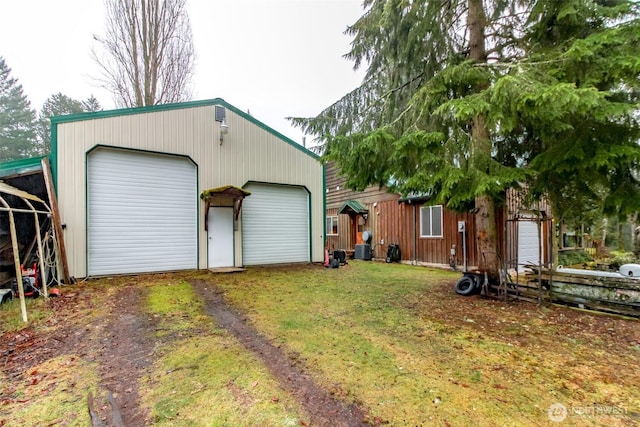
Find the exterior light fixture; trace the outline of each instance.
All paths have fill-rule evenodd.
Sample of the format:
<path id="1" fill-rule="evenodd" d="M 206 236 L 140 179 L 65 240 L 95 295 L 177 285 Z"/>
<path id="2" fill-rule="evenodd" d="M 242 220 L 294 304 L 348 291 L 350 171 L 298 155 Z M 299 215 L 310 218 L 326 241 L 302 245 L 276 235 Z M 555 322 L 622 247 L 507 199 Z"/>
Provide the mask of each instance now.
<path id="1" fill-rule="evenodd" d="M 224 135 L 228 134 L 229 130 L 229 126 L 226 123 L 225 119 L 223 118 L 220 124 L 220 144 L 221 146 L 224 139 Z"/>

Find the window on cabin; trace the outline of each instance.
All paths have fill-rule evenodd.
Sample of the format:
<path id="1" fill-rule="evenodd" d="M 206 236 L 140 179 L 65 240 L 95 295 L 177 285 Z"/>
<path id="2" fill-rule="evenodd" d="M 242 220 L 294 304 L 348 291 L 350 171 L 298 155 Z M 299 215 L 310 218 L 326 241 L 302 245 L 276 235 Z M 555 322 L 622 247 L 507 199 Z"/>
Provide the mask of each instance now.
<path id="1" fill-rule="evenodd" d="M 338 235 L 338 216 L 327 216 L 326 219 L 326 235 Z"/>
<path id="2" fill-rule="evenodd" d="M 420 208 L 420 237 L 443 237 L 443 208 L 441 204 L 436 206 L 424 206 Z"/>

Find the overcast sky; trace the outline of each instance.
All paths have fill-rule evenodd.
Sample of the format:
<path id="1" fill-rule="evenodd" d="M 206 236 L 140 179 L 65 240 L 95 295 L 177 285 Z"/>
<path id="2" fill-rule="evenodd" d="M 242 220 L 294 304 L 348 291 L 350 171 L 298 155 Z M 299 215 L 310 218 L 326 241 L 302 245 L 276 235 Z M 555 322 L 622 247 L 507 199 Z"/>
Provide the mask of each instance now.
<path id="1" fill-rule="evenodd" d="M 363 71 L 354 72 L 352 63 L 342 57 L 349 49 L 351 38 L 343 32 L 362 15 L 361 0 L 187 0 L 197 57 L 193 87 L 193 100 L 221 98 L 297 142 L 301 143 L 303 134 L 299 129 L 291 127 L 284 118 L 288 116 L 313 116 L 361 83 Z M 104 8 L 102 0 L 1 0 L 0 5 L 0 54 L 12 70 L 11 76 L 18 79 L 33 108 L 39 111 L 46 99 L 53 94 L 60 92 L 75 99 L 83 100 L 93 94 L 105 109 L 116 108 L 111 95 L 94 82 L 98 70 L 90 55 L 94 34 L 104 35 Z"/>

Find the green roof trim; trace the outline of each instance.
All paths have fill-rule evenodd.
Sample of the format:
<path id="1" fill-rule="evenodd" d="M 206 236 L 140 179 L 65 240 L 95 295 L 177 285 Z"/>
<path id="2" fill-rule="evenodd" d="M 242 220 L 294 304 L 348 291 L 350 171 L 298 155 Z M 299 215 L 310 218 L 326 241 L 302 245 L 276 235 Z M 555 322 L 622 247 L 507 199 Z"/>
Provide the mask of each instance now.
<path id="1" fill-rule="evenodd" d="M 56 128 L 57 124 L 106 118 L 122 116 L 174 110 L 218 105 L 225 107 L 271 134 L 286 142 L 315 159 L 320 159 L 320 156 L 280 133 L 267 125 L 220 98 L 213 99 L 176 103 L 121 109 L 109 110 L 87 113 L 81 113 L 62 116 L 56 116 L 51 118 L 52 128 Z M 54 144 L 54 139 L 52 134 L 52 150 L 57 147 L 57 137 Z"/>
<path id="2" fill-rule="evenodd" d="M 200 198 L 204 200 L 212 196 L 217 195 L 222 195 L 241 196 L 245 197 L 251 195 L 251 192 L 248 191 L 239 187 L 234 186 L 230 185 L 219 187 L 211 189 L 205 190 L 200 194 Z"/>
<path id="3" fill-rule="evenodd" d="M 338 214 L 348 214 L 352 212 L 357 214 L 361 214 L 368 213 L 368 209 L 358 202 L 354 200 L 348 200 L 342 205 L 338 211 Z"/>
<path id="4" fill-rule="evenodd" d="M 41 159 L 44 157 L 36 157 L 32 158 L 27 158 L 9 161 L 0 163 L 0 178 L 28 173 L 38 171 L 42 169 Z"/>

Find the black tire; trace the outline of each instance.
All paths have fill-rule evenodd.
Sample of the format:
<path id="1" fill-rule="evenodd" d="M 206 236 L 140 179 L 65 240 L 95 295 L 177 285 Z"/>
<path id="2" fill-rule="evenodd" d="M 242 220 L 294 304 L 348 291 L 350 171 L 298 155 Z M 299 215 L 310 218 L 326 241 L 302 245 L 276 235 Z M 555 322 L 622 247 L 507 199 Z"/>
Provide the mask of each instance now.
<path id="1" fill-rule="evenodd" d="M 12 292 L 8 292 L 6 293 L 0 297 L 0 304 L 10 301 L 13 297 L 13 296 Z"/>
<path id="2" fill-rule="evenodd" d="M 472 277 L 464 276 L 458 280 L 455 286 L 455 290 L 458 295 L 468 296 L 474 293 L 476 286 L 476 284 Z"/>

